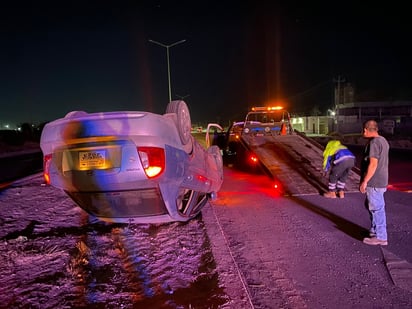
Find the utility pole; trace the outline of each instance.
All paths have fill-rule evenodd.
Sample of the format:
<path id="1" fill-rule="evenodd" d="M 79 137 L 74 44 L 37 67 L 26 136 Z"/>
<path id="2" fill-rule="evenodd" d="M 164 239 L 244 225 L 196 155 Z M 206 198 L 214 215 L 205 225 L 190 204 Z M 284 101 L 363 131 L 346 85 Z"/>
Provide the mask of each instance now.
<path id="1" fill-rule="evenodd" d="M 337 83 L 337 91 L 335 87 L 335 108 L 336 126 L 336 130 L 339 134 L 339 105 L 341 102 L 340 97 L 341 99 L 341 83 L 343 83 L 347 81 L 339 75 L 337 79 L 334 79 L 334 82 Z"/>
<path id="2" fill-rule="evenodd" d="M 185 39 L 183 40 L 178 41 L 169 45 L 164 44 L 153 40 L 149 39 L 149 42 L 156 44 L 162 47 L 166 48 L 167 54 L 167 61 L 168 79 L 168 87 L 169 99 L 169 103 L 172 99 L 171 90 L 171 84 L 170 69 L 169 50 L 169 48 L 185 42 L 186 41 Z"/>

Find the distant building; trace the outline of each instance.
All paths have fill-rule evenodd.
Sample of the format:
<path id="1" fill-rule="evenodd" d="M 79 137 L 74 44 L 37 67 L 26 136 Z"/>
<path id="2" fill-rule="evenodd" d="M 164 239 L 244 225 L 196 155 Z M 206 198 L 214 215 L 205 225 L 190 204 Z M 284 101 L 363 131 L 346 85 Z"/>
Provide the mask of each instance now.
<path id="1" fill-rule="evenodd" d="M 379 123 L 380 131 L 381 133 L 391 135 L 405 135 L 410 136 L 412 133 L 412 101 L 384 101 L 380 102 L 355 102 L 338 104 L 336 110 L 336 118 L 334 130 L 342 134 L 359 133 L 361 132 L 363 122 L 370 119 L 374 119 Z"/>
<path id="2" fill-rule="evenodd" d="M 294 129 L 300 132 L 303 132 L 307 134 L 326 135 L 332 131 L 334 126 L 334 117 L 328 116 L 304 116 L 300 117 L 292 117 L 291 122 Z"/>
<path id="3" fill-rule="evenodd" d="M 294 129 L 307 134 L 329 134 L 333 132 L 337 132 L 341 134 L 361 134 L 363 122 L 367 120 L 373 119 L 378 122 L 381 134 L 386 135 L 412 136 L 412 101 L 384 101 L 380 102 L 361 102 L 341 103 L 336 106 L 335 115 L 321 116 L 314 116 L 292 117 L 291 121 Z"/>
<path id="4" fill-rule="evenodd" d="M 339 76 L 335 81 L 334 104 L 333 110 L 328 110 L 328 116 L 316 116 L 298 117 L 292 120 L 293 125 L 296 130 L 309 134 L 328 134 L 335 132 L 342 134 L 361 134 L 363 122 L 367 120 L 374 119 L 379 123 L 380 133 L 385 135 L 412 136 L 412 101 L 382 101 L 356 102 L 355 88 L 351 83 L 347 83 L 345 79 Z"/>

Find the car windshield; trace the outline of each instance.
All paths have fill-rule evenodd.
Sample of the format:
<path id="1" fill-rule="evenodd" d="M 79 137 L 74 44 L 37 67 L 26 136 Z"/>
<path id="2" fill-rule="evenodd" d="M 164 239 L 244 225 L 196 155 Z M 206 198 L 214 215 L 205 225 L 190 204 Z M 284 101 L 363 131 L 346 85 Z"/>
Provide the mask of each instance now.
<path id="1" fill-rule="evenodd" d="M 231 128 L 231 132 L 229 133 L 240 133 L 242 131 L 243 127 L 243 123 L 239 124 L 232 125 L 234 126 Z"/>
<path id="2" fill-rule="evenodd" d="M 254 113 L 248 113 L 246 121 L 254 121 L 262 123 L 271 123 L 282 122 L 286 120 L 288 120 L 287 113 L 284 111 L 277 111 L 279 112 L 274 112 Z"/>

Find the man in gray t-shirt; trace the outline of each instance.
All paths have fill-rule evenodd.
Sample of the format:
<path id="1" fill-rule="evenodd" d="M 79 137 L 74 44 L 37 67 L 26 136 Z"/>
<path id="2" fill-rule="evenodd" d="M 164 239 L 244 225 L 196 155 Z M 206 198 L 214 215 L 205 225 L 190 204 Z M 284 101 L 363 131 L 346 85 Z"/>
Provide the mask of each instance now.
<path id="1" fill-rule="evenodd" d="M 388 181 L 389 146 L 387 140 L 378 134 L 378 126 L 377 122 L 373 120 L 369 120 L 364 123 L 363 130 L 363 136 L 370 140 L 366 146 L 363 159 L 361 165 L 361 174 L 360 191 L 366 194 L 366 204 L 368 208 L 371 219 L 370 238 L 364 238 L 363 242 L 370 245 L 387 245 L 387 240 L 386 219 L 384 193 L 386 192 Z"/>

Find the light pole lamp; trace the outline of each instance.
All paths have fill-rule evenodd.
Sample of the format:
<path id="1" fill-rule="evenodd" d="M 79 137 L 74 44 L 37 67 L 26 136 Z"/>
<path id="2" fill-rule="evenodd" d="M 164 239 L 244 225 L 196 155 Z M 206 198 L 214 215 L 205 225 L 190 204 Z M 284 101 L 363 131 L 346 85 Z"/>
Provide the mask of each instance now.
<path id="1" fill-rule="evenodd" d="M 175 95 L 175 96 L 182 100 L 183 100 L 188 97 L 191 95 L 189 94 L 183 96 L 176 94 Z"/>
<path id="2" fill-rule="evenodd" d="M 169 49 L 170 48 L 177 45 L 185 42 L 186 40 L 184 39 L 168 45 L 162 43 L 149 39 L 149 42 L 156 44 L 162 47 L 166 48 L 167 54 L 167 60 L 168 78 L 168 87 L 169 99 L 169 103 L 172 99 L 171 90 L 171 85 L 170 68 Z"/>

